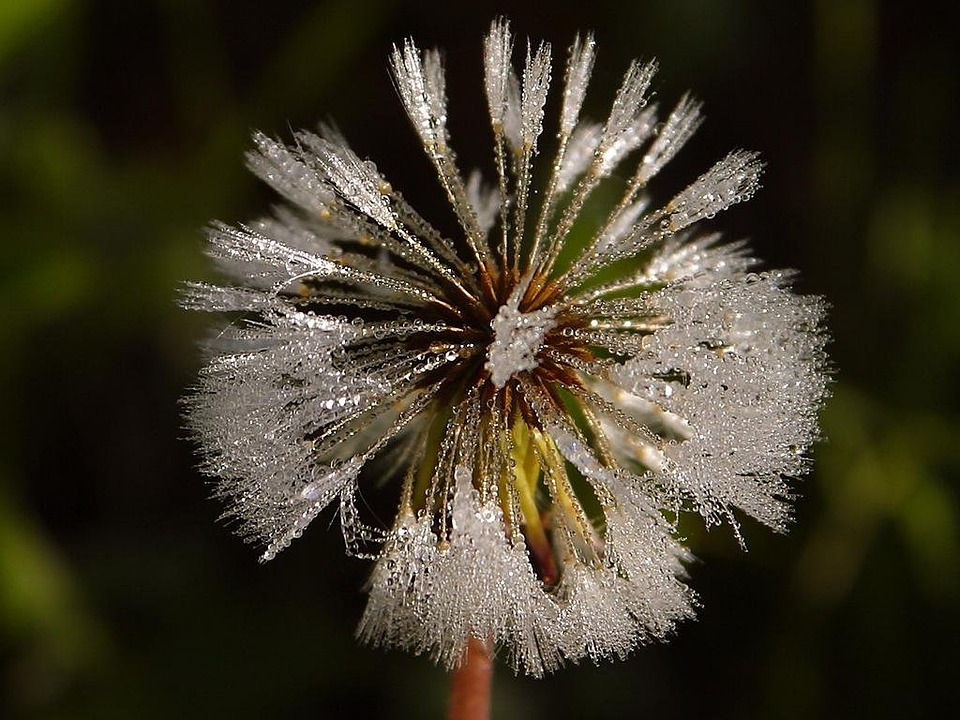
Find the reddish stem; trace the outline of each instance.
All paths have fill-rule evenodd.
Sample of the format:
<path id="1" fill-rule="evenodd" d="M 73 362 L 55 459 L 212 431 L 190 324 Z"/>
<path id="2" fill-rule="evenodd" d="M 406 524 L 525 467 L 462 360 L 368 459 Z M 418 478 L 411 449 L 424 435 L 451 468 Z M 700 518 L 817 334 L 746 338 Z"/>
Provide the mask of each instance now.
<path id="1" fill-rule="evenodd" d="M 490 702 L 493 668 L 491 653 L 487 644 L 474 638 L 470 638 L 463 661 L 452 673 L 449 705 L 447 720 L 488 720 L 490 716 Z"/>

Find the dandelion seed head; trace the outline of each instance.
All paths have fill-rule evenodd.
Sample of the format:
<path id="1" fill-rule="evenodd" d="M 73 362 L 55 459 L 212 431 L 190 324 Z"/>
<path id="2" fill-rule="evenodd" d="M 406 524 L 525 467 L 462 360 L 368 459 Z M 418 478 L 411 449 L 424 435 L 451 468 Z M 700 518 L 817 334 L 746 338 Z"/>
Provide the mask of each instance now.
<path id="1" fill-rule="evenodd" d="M 494 174 L 461 172 L 448 130 L 448 91 L 441 54 L 406 40 L 388 58 L 400 99 L 458 224 L 448 237 L 415 210 L 380 170 L 330 127 L 298 133 L 290 145 L 256 132 L 248 167 L 285 200 L 273 215 L 240 225 L 211 224 L 207 252 L 229 280 L 223 284 L 189 283 L 182 293 L 184 307 L 226 314 L 230 322 L 209 342 L 209 360 L 185 406 L 203 463 L 237 528 L 270 559 L 290 545 L 325 508 L 336 504 L 347 552 L 374 560 L 359 637 L 375 645 L 397 646 L 455 667 L 472 637 L 495 644 L 514 671 L 539 676 L 569 662 L 613 660 L 670 635 L 697 605 L 683 570 L 691 555 L 677 537 L 678 517 L 698 513 L 707 525 L 726 524 L 743 543 L 738 517 L 749 516 L 780 532 L 788 526 L 795 479 L 810 467 L 806 451 L 818 437 L 816 413 L 827 388 L 823 301 L 792 292 L 790 272 L 760 269 L 743 242 L 725 243 L 702 224 L 756 192 L 763 164 L 753 152 L 734 150 L 660 207 L 646 189 L 703 121 L 699 103 L 685 95 L 661 123 L 649 92 L 656 64 L 636 61 L 628 67 L 605 120 L 581 117 L 597 53 L 592 35 L 575 38 L 563 65 L 556 139 L 544 137 L 545 115 L 555 72 L 551 45 L 526 42 L 514 66 L 515 39 L 506 19 L 492 24 L 481 49 Z M 396 495 L 397 514 L 385 527 L 368 517 L 357 494 L 379 484 Z M 592 226 L 583 211 L 601 185 L 620 196 Z M 374 483 L 368 468 L 378 459 L 394 469 L 384 483 Z M 542 190 L 533 191 L 538 163 L 548 165 Z"/>

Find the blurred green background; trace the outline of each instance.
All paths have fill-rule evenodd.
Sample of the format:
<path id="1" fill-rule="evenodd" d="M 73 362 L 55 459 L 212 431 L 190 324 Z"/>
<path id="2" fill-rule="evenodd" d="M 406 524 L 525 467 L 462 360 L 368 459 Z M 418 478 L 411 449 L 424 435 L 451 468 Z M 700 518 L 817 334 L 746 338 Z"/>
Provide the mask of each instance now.
<path id="1" fill-rule="evenodd" d="M 558 58 L 579 28 L 596 30 L 600 56 L 587 111 L 600 118 L 630 57 L 659 58 L 658 97 L 668 106 L 689 86 L 706 102 L 707 123 L 664 179 L 674 190 L 735 145 L 760 150 L 769 164 L 762 193 L 718 222 L 733 237 L 750 236 L 760 258 L 802 271 L 799 288 L 829 298 L 836 376 L 814 474 L 803 482 L 795 529 L 787 538 L 747 526 L 748 554 L 740 553 L 727 529 L 693 536 L 692 582 L 704 601 L 699 621 L 685 625 L 671 644 L 643 649 L 627 662 L 571 668 L 541 682 L 498 673 L 494 700 L 497 718 L 762 718 L 939 717 L 956 690 L 960 641 L 960 452 L 960 102 L 956 22 L 932 4 L 868 0 L 773 3 L 762 0 L 477 3 L 453 12 L 451 3 L 254 0 L 0 0 L 0 646 L 0 716 L 47 718 L 440 717 L 447 678 L 426 660 L 360 647 L 351 636 L 362 609 L 366 562 L 344 558 L 338 528 L 322 517 L 290 551 L 266 566 L 222 525 L 208 485 L 195 472 L 176 404 L 200 366 L 196 345 L 211 320 L 175 307 L 178 282 L 212 277 L 202 253 L 202 227 L 210 220 L 241 221 L 265 212 L 273 198 L 242 167 L 252 128 L 289 138 L 289 130 L 334 117 L 361 155 L 368 155 L 429 215 L 441 202 L 387 76 L 385 55 L 406 34 L 446 49 L 454 140 L 465 167 L 489 164 L 489 134 L 482 112 L 480 39 L 494 13 L 507 12 L 519 34 L 551 40 Z"/>

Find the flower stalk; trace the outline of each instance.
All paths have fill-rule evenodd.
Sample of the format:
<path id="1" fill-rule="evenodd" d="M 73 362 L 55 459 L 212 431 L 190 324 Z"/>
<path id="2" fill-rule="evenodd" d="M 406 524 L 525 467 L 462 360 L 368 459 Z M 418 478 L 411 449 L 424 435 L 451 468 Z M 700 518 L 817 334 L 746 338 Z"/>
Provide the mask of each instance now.
<path id="1" fill-rule="evenodd" d="M 469 638 L 464 657 L 460 665 L 451 671 L 451 684 L 447 720 L 486 720 L 490 717 L 493 670 L 493 661 L 488 644 L 475 638 Z"/>

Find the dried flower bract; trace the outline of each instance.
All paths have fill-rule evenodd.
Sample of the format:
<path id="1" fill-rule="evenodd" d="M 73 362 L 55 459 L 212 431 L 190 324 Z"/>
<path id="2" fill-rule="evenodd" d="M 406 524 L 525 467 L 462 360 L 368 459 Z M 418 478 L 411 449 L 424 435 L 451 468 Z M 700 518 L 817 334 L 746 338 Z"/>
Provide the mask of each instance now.
<path id="1" fill-rule="evenodd" d="M 256 133 L 248 165 L 287 201 L 272 217 L 241 226 L 212 225 L 209 252 L 236 285 L 190 284 L 183 300 L 188 307 L 234 314 L 230 326 L 217 336 L 187 412 L 205 462 L 241 531 L 264 547 L 265 560 L 287 547 L 325 507 L 337 501 L 347 549 L 376 558 L 359 635 L 371 643 L 400 646 L 455 667 L 471 636 L 499 646 L 518 672 L 540 675 L 568 661 L 622 657 L 643 642 L 662 637 L 691 612 L 692 594 L 682 579 L 686 552 L 675 536 L 681 513 L 699 512 L 709 526 L 726 520 L 738 534 L 738 512 L 781 531 L 789 518 L 790 479 L 804 473 L 825 386 L 821 301 L 790 292 L 790 272 L 757 272 L 743 244 L 721 244 L 697 224 L 755 193 L 762 165 L 753 152 L 733 151 L 661 207 L 650 204 L 646 187 L 700 125 L 700 105 L 686 96 L 662 121 L 648 99 L 654 64 L 631 63 L 603 123 L 580 117 L 596 51 L 592 36 L 577 38 L 566 56 L 553 156 L 541 193 L 531 188 L 552 74 L 550 45 L 528 45 L 520 71 L 512 65 L 514 38 L 506 21 L 497 20 L 483 43 L 484 77 L 493 143 L 493 182 L 461 175 L 447 129 L 447 102 L 442 56 L 406 41 L 389 59 L 400 98 L 460 226 L 455 237 L 445 237 L 404 200 L 373 163 L 358 156 L 334 129 L 297 133 L 291 146 Z M 391 527 L 376 529 L 358 513 L 357 489 L 374 479 L 363 469 L 379 458 L 396 471 L 397 512 Z M 619 197 L 604 213 L 585 209 L 600 188 Z"/>

